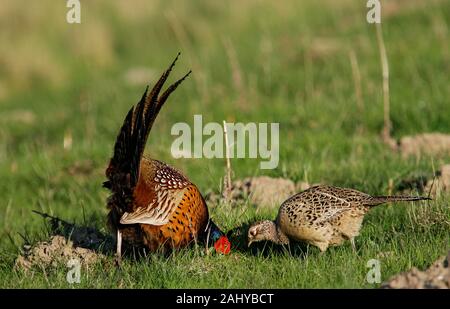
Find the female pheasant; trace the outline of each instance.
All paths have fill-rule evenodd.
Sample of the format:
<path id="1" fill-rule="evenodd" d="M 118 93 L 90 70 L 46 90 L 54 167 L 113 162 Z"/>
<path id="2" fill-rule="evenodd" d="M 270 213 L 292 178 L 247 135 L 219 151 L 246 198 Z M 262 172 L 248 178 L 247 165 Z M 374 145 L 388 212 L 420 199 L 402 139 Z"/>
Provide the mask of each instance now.
<path id="1" fill-rule="evenodd" d="M 145 145 L 152 126 L 159 112 L 169 96 L 177 87 L 191 72 L 190 71 L 183 77 L 170 86 L 166 91 L 159 95 L 164 83 L 168 77 L 178 58 L 179 53 L 170 66 L 163 74 L 149 94 L 147 88 L 139 103 L 129 111 L 119 132 L 114 148 L 114 152 L 106 172 L 108 180 L 104 184 L 112 193 L 108 200 L 108 224 L 117 236 L 117 257 L 120 262 L 122 240 L 133 246 L 145 245 L 151 252 L 160 249 L 164 250 L 188 246 L 191 242 L 202 241 L 214 245 L 216 251 L 226 254 L 230 252 L 230 243 L 222 231 L 210 220 L 207 206 L 197 187 L 185 176 L 179 171 L 162 162 L 143 156 Z"/>
<path id="2" fill-rule="evenodd" d="M 276 221 L 268 220 L 256 223 L 249 228 L 248 235 L 248 244 L 263 240 L 268 240 L 280 244 L 289 244 L 289 239 L 303 241 L 318 247 L 323 253 L 331 245 L 340 245 L 346 240 L 350 240 L 354 251 L 356 252 L 354 238 L 359 235 L 364 215 L 373 207 L 388 202 L 429 200 L 429 198 L 417 196 L 371 196 L 353 189 L 330 186 L 315 186 L 291 197 L 281 204 Z"/>

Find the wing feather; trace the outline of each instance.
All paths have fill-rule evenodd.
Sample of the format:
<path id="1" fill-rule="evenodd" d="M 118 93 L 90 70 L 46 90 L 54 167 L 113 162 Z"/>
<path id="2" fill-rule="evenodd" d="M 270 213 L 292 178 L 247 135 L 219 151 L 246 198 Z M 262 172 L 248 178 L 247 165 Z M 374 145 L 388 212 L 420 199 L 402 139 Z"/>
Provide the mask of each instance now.
<path id="1" fill-rule="evenodd" d="M 136 223 L 145 224 L 156 225 L 160 226 L 168 223 L 171 215 L 176 209 L 185 195 L 187 188 L 181 189 L 168 189 L 161 187 L 157 190 L 156 198 L 145 207 L 140 207 L 131 213 L 125 212 L 120 220 L 120 224 L 138 224 Z"/>

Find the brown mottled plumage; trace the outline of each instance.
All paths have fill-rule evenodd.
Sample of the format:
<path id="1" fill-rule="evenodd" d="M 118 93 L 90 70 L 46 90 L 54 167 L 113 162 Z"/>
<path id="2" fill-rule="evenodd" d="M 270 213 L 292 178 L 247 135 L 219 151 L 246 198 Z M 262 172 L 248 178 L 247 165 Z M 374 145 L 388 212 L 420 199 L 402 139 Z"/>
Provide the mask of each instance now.
<path id="1" fill-rule="evenodd" d="M 160 96 L 159 94 L 177 59 L 178 55 L 169 68 L 165 71 L 149 94 L 148 87 L 139 103 L 128 112 L 115 143 L 114 154 L 106 171 L 107 180 L 103 185 L 113 191 L 108 200 L 108 221 L 110 228 L 117 234 L 117 254 L 120 261 L 122 239 L 128 244 L 135 246 L 144 246 L 153 251 L 160 248 L 164 250 L 186 246 L 194 241 L 202 240 L 212 245 L 220 239 L 220 244 L 214 247 L 219 251 L 228 245 L 226 252 L 229 252 L 229 243 L 226 237 L 214 223 L 209 219 L 208 208 L 199 190 L 182 173 L 160 161 L 144 157 L 143 153 L 150 130 L 161 108 L 169 96 L 191 72 L 167 88 Z"/>
<path id="2" fill-rule="evenodd" d="M 264 240 L 269 240 L 279 244 L 289 244 L 289 239 L 303 241 L 318 247 L 323 253 L 329 246 L 340 245 L 346 240 L 350 240 L 355 251 L 354 237 L 358 236 L 364 216 L 372 207 L 388 202 L 405 201 L 416 201 L 430 199 L 423 197 L 401 196 L 371 196 L 353 189 L 330 186 L 315 186 L 291 197 L 281 204 L 276 221 L 268 220 L 256 223 L 250 227 L 248 234 L 249 245 L 253 242 Z"/>

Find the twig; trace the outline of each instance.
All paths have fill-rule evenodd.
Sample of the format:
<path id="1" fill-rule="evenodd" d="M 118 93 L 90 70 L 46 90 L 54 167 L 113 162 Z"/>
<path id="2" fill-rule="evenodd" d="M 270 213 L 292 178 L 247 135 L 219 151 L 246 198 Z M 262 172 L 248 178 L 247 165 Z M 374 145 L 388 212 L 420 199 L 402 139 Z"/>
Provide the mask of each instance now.
<path id="1" fill-rule="evenodd" d="M 388 195 L 392 195 L 393 193 L 394 186 L 394 182 L 392 178 L 389 178 L 388 183 Z M 392 205 L 391 203 L 390 205 Z"/>
<path id="2" fill-rule="evenodd" d="M 431 160 L 433 175 L 433 180 L 431 184 L 428 192 L 427 197 L 430 197 L 432 193 L 433 188 L 435 184 L 435 181 L 437 177 L 437 175 L 435 167 L 434 160 Z M 439 192 L 438 193 L 438 188 L 436 188 L 435 195 L 436 196 L 437 196 Z"/>
<path id="3" fill-rule="evenodd" d="M 351 65 L 353 78 L 354 82 L 355 94 L 356 102 L 360 113 L 362 113 L 364 109 L 364 106 L 362 98 L 361 76 L 358 61 L 354 50 L 352 48 L 349 52 L 349 56 Z"/>
<path id="4" fill-rule="evenodd" d="M 391 129 L 392 127 L 390 117 L 390 104 L 389 81 L 389 68 L 386 50 L 382 33 L 381 23 L 377 23 L 376 26 L 377 41 L 379 50 L 382 69 L 383 85 L 383 95 L 384 117 L 384 125 L 382 135 L 383 141 L 393 148 L 396 144 L 391 135 Z"/>
<path id="5" fill-rule="evenodd" d="M 224 129 L 225 147 L 226 168 L 226 178 L 224 182 L 224 191 L 226 200 L 229 201 L 231 200 L 231 165 L 229 151 L 229 143 L 228 139 L 227 128 L 225 120 L 223 122 Z"/>
<path id="6" fill-rule="evenodd" d="M 206 255 L 209 255 L 209 244 L 210 232 L 211 230 L 209 225 L 210 225 L 211 220 L 209 218 L 208 223 L 206 228 L 207 232 L 207 233 L 205 245 L 205 249 Z"/>
<path id="7" fill-rule="evenodd" d="M 232 73 L 232 82 L 235 89 L 239 96 L 239 100 L 242 102 L 245 98 L 244 99 L 245 92 L 245 88 L 243 80 L 242 73 L 236 52 L 236 51 L 230 39 L 228 37 L 227 39 L 223 38 L 222 42 L 227 55 Z"/>
<path id="8" fill-rule="evenodd" d="M 305 92 L 308 99 L 309 100 L 312 98 L 314 90 L 314 86 L 312 62 L 312 58 L 310 50 L 309 49 L 304 53 L 304 57 L 305 77 Z"/>

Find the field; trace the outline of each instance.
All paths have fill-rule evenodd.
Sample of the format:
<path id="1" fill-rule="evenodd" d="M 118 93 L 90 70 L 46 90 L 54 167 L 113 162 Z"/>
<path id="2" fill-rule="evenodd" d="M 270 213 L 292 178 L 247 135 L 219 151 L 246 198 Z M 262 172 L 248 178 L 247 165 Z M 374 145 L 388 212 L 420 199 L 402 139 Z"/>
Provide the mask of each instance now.
<path id="1" fill-rule="evenodd" d="M 0 288 L 63 287 L 132 288 L 375 288 L 381 285 L 366 282 L 367 261 L 380 258 L 382 281 L 412 267 L 425 268 L 449 250 L 450 222 L 449 193 L 440 195 L 430 202 L 417 204 L 396 204 L 379 206 L 366 216 L 361 235 L 356 240 L 357 254 L 353 253 L 350 243 L 330 249 L 321 256 L 318 249 L 300 243 L 287 249 L 263 243 L 247 249 L 242 239 L 235 241 L 240 245 L 230 256 L 204 255 L 200 247 L 190 247 L 168 255 L 156 254 L 137 259 L 125 258 L 122 269 L 114 267 L 112 251 L 108 254 L 107 261 L 82 270 L 80 284 L 66 282 L 67 267 L 37 268 L 30 273 L 13 268 L 23 245 L 48 240 L 50 236 L 46 222 L 31 210 L 38 210 L 81 225 L 94 227 L 106 234 L 106 199 L 109 193 L 101 187 L 118 130 L 128 109 L 139 100 L 147 84 L 152 85 L 178 52 L 182 53 L 170 81 L 192 69 L 193 73 L 171 97 L 155 123 L 146 148 L 147 153 L 184 171 L 203 193 L 220 190 L 225 171 L 224 159 L 174 159 L 171 155 L 171 126 L 178 122 L 193 123 L 193 114 L 202 114 L 204 122 L 280 123 L 280 163 L 275 170 L 260 170 L 258 159 L 232 159 L 233 179 L 263 175 L 350 187 L 372 194 L 386 195 L 404 179 L 422 175 L 431 176 L 442 164 L 450 163 L 450 155 L 403 158 L 382 143 L 383 113 L 382 75 L 375 25 L 367 23 L 365 1 L 200 1 L 104 1 L 82 1 L 81 24 L 67 24 L 65 1 L 20 1 L 6 0 L 0 9 Z M 390 67 L 390 99 L 394 138 L 426 132 L 450 133 L 450 32 L 450 8 L 448 1 L 418 1 L 392 0 L 382 2 L 382 30 Z M 261 210 L 253 205 L 209 204 L 212 217 L 225 231 L 262 219 L 275 218 L 277 209 Z M 360 72 L 360 83 L 355 82 L 355 68 Z"/>

